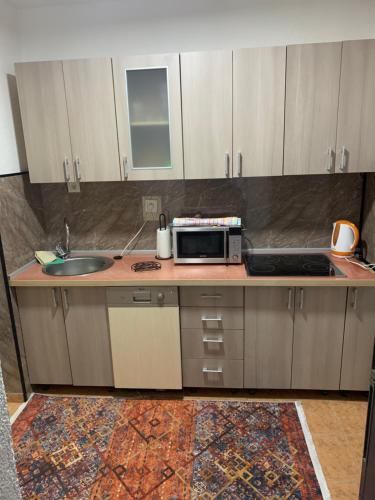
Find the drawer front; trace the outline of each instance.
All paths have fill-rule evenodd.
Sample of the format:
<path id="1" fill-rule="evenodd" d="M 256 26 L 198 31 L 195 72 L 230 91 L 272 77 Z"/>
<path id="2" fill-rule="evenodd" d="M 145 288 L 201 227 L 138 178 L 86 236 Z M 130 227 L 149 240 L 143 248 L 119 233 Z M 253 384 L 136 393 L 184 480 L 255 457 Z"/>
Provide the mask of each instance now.
<path id="1" fill-rule="evenodd" d="M 217 332 L 209 332 L 201 330 L 195 330 L 187 329 L 181 331 L 182 353 L 182 358 L 202 358 L 235 359 L 243 359 L 243 332 L 239 330 Z"/>
<path id="2" fill-rule="evenodd" d="M 192 307 L 180 307 L 181 329 L 199 329 L 204 331 L 235 330 L 242 330 L 244 326 L 243 312 L 243 308 L 202 307 L 198 308 Z"/>
<path id="3" fill-rule="evenodd" d="M 183 367 L 183 387 L 212 387 L 243 388 L 243 360 L 232 360 L 200 359 L 184 359 L 182 363 Z"/>
<path id="4" fill-rule="evenodd" d="M 212 286 L 208 287 L 180 287 L 180 305 L 190 307 L 213 307 L 217 306 L 236 307 L 242 307 L 244 302 L 243 291 L 243 287 L 217 287 Z"/>

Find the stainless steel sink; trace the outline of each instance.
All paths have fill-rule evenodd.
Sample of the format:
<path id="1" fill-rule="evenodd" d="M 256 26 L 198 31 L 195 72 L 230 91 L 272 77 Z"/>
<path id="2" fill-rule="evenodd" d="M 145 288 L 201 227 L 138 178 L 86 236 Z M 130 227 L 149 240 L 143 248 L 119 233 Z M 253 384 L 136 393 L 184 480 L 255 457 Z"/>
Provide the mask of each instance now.
<path id="1" fill-rule="evenodd" d="M 72 257 L 68 258 L 62 263 L 56 264 L 52 264 L 43 267 L 43 273 L 54 276 L 69 276 L 82 275 L 105 270 L 111 267 L 114 263 L 112 259 L 104 256 L 79 256 L 77 257 Z"/>

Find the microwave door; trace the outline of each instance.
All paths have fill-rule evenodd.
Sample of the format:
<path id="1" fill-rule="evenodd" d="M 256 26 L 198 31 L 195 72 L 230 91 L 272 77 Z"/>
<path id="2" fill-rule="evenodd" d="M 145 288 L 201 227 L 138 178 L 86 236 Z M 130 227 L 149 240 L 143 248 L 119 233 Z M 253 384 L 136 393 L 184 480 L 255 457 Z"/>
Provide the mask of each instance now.
<path id="1" fill-rule="evenodd" d="M 186 230 L 176 231 L 175 236 L 175 262 L 180 263 L 225 263 L 227 252 L 226 231 L 220 230 L 195 229 L 187 231 Z"/>

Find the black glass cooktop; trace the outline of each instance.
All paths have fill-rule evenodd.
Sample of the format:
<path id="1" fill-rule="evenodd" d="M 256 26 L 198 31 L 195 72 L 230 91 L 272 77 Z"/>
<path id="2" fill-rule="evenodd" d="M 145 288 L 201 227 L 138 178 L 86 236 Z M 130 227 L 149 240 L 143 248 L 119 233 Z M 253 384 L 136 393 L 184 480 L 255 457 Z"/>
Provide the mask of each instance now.
<path id="1" fill-rule="evenodd" d="M 253 276 L 345 276 L 343 272 L 338 269 L 329 259 L 326 255 L 322 254 L 249 254 L 245 256 L 245 263 L 248 275 Z"/>

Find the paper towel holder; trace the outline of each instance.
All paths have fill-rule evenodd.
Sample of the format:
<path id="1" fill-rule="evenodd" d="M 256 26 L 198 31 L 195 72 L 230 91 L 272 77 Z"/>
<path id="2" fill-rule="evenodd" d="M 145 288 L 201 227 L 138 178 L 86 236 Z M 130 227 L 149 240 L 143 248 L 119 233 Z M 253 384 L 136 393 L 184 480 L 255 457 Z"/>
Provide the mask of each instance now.
<path id="1" fill-rule="evenodd" d="M 169 228 L 167 226 L 166 220 L 166 216 L 164 213 L 160 213 L 159 218 L 159 228 L 157 232 L 157 233 L 165 231 L 169 231 L 169 238 L 171 237 Z M 161 249 L 157 248 L 157 255 L 154 257 L 159 260 L 169 260 L 173 258 L 172 252 L 170 252 L 170 256 L 168 257 L 163 257 L 159 256 L 160 250 Z"/>

